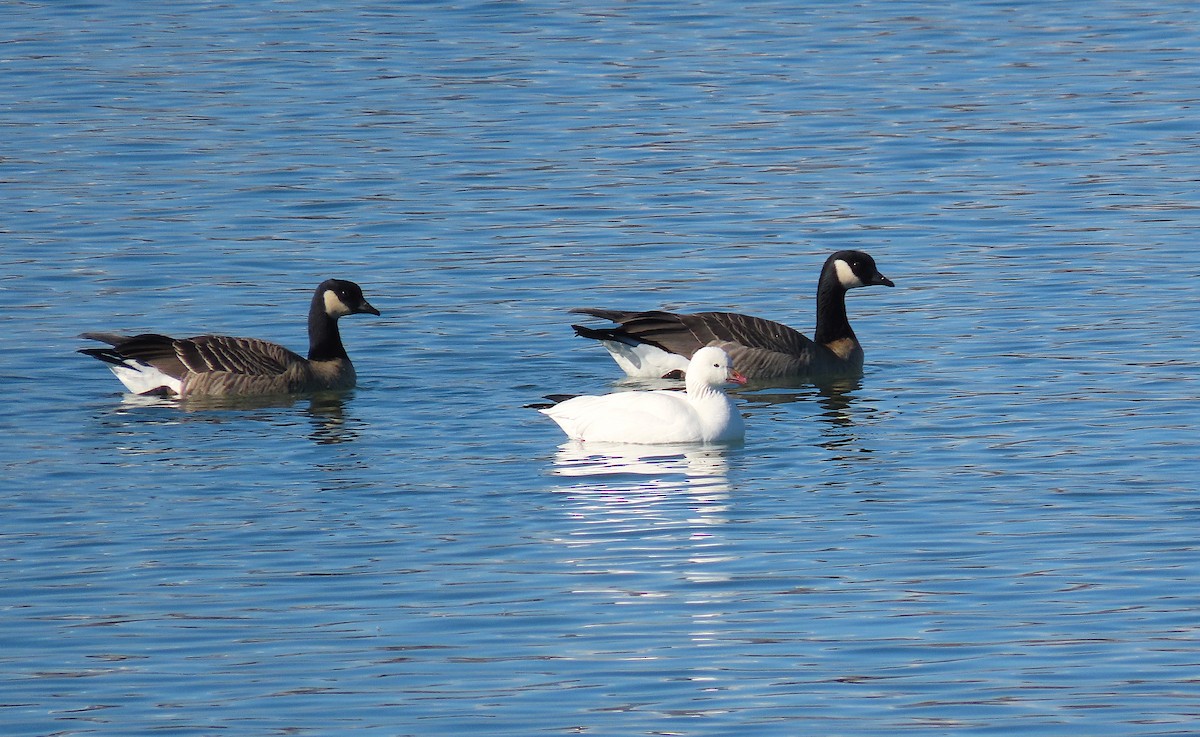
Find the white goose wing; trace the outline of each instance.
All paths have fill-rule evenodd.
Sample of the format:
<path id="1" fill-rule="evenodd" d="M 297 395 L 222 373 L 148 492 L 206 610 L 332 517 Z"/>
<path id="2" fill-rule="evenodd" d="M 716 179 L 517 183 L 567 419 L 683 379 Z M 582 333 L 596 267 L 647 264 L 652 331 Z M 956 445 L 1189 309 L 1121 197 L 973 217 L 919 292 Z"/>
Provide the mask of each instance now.
<path id="1" fill-rule="evenodd" d="M 685 393 L 674 391 L 618 392 L 610 395 L 576 397 L 540 411 L 549 416 L 573 439 L 645 444 L 653 443 L 694 442 L 701 439 L 701 428 L 695 411 Z"/>

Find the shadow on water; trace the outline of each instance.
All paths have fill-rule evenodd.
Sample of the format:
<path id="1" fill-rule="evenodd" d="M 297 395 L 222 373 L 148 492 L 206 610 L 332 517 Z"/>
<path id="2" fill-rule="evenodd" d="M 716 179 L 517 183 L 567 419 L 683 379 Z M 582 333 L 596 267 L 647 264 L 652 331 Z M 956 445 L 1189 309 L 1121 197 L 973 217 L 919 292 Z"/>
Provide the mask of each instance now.
<path id="1" fill-rule="evenodd" d="M 223 423 L 233 419 L 278 422 L 279 416 L 269 410 L 287 410 L 301 406 L 312 427 L 308 438 L 319 445 L 353 442 L 359 438 L 359 433 L 347 424 L 346 402 L 353 392 L 322 392 L 302 395 L 274 395 L 243 397 L 204 397 L 181 400 L 129 394 L 123 396 L 119 407 L 114 410 L 115 415 L 127 418 L 135 414 L 150 421 L 161 421 L 163 417 L 158 410 L 170 413 L 171 421 Z"/>
<path id="2" fill-rule="evenodd" d="M 788 380 L 754 381 L 729 392 L 731 396 L 742 399 L 753 405 L 780 405 L 794 402 L 817 401 L 822 408 L 821 419 L 835 426 L 848 427 L 853 424 L 853 416 L 850 410 L 855 398 L 853 393 L 862 389 L 862 378 L 857 376 L 847 377 L 809 378 Z M 615 384 L 622 390 L 683 390 L 683 381 L 676 379 L 651 379 L 626 377 Z"/>
<path id="3" fill-rule="evenodd" d="M 736 394 L 753 411 L 757 409 L 783 408 L 787 405 L 801 403 L 815 405 L 818 410 L 801 413 L 819 422 L 815 427 L 821 435 L 815 444 L 841 458 L 872 452 L 863 446 L 863 439 L 858 429 L 864 410 L 869 408 L 859 403 L 862 386 L 861 377 L 847 377 L 786 386 L 778 385 L 766 387 L 752 385 Z M 789 421 L 793 421 L 796 413 L 788 411 Z"/>
<path id="4" fill-rule="evenodd" d="M 861 415 L 863 407 L 855 407 L 863 386 L 861 376 L 844 377 L 810 377 L 798 379 L 767 381 L 755 381 L 729 392 L 743 407 L 748 409 L 780 407 L 795 403 L 814 403 L 821 409 L 811 416 L 823 424 L 819 426 L 822 438 L 818 445 L 840 455 L 871 452 L 861 446 L 861 438 L 855 430 L 857 420 Z M 622 390 L 682 389 L 684 382 L 674 379 L 624 378 L 615 384 Z M 661 458 L 660 454 L 650 453 L 650 457 Z"/>
<path id="5" fill-rule="evenodd" d="M 851 427 L 854 422 L 851 406 L 855 400 L 854 393 L 862 388 L 861 378 L 852 377 L 848 378 L 829 379 L 805 383 L 764 385 L 750 384 L 736 394 L 754 405 L 778 405 L 804 401 L 816 401 L 822 409 L 819 419 L 835 427 Z"/>

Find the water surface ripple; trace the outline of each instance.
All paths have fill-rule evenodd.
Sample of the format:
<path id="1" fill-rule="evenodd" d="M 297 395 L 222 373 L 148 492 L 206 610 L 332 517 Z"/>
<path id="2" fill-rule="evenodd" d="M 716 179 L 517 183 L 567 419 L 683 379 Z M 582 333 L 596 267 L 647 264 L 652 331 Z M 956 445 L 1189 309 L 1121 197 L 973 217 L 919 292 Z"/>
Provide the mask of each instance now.
<path id="1" fill-rule="evenodd" d="M 1195 316 L 1200 12 L 1192 3 L 697 3 L 587 4 L 556 2 L 433 4 L 282 2 L 218 4 L 188 0 L 160 5 L 21 2 L 0 15 L 3 229 L 0 449 L 0 722 L 6 735 L 604 735 L 1185 734 L 1200 720 L 1196 466 L 1200 336 Z M 603 351 L 571 336 L 569 306 L 733 310 L 774 318 L 811 333 L 816 270 L 831 250 L 868 249 L 897 288 L 852 292 L 848 310 L 868 357 L 862 380 L 743 391 L 747 442 L 731 448 L 576 446 L 527 405 L 545 394 L 628 389 Z M 74 353 L 83 330 L 253 334 L 303 350 L 305 309 L 313 286 L 330 275 L 358 281 L 384 316 L 342 322 L 361 383 L 345 396 L 187 407 L 125 397 L 104 367 Z"/>

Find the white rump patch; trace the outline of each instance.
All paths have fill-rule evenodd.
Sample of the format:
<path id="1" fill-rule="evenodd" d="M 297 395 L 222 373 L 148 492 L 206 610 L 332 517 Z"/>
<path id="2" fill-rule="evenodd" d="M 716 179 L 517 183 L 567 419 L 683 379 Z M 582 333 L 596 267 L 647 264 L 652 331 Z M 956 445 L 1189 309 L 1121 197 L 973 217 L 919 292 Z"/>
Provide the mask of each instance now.
<path id="1" fill-rule="evenodd" d="M 841 259 L 837 259 L 834 263 L 835 270 L 839 281 L 844 288 L 848 289 L 866 286 L 863 282 L 847 262 Z"/>
<path id="2" fill-rule="evenodd" d="M 687 358 L 676 354 L 672 354 L 654 346 L 643 344 L 632 346 L 616 341 L 600 341 L 621 369 L 630 377 L 658 379 L 673 371 L 686 372 L 689 362 Z"/>
<path id="3" fill-rule="evenodd" d="M 334 291 L 327 289 L 324 293 L 323 297 L 326 313 L 331 317 L 337 318 L 349 315 L 351 311 Z"/>
<path id="4" fill-rule="evenodd" d="M 180 380 L 167 375 L 150 365 L 131 360 L 125 360 L 124 365 L 108 364 L 111 371 L 131 393 L 137 394 L 160 393 L 164 388 L 178 395 L 182 392 L 182 384 Z"/>

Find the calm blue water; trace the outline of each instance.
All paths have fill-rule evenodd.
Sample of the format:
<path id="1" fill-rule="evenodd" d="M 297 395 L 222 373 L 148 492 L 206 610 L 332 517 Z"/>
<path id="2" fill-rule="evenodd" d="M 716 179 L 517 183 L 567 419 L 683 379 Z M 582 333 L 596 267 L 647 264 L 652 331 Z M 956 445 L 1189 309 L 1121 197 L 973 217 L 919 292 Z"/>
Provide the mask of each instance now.
<path id="1" fill-rule="evenodd" d="M 10 3 L 0 15 L 1 371 L 8 398 L 0 407 L 0 723 L 4 735 L 606 735 L 1183 734 L 1200 730 L 1200 501 L 1196 486 L 1200 380 L 1199 11 L 1193 2 L 991 3 L 345 3 Z M 745 446 L 705 450 L 572 447 L 549 421 L 522 406 L 549 392 L 610 392 L 620 377 L 603 351 L 571 335 L 566 307 L 731 308 L 811 329 L 816 269 L 832 249 L 867 249 L 898 288 L 853 292 L 849 311 L 867 352 L 866 376 L 838 392 L 805 386 L 744 394 Z M 304 349 L 303 315 L 314 284 L 330 275 L 357 280 L 383 315 L 343 321 L 361 386 L 338 400 L 192 409 L 128 400 L 104 367 L 74 353 L 84 329 L 265 336 Z"/>

